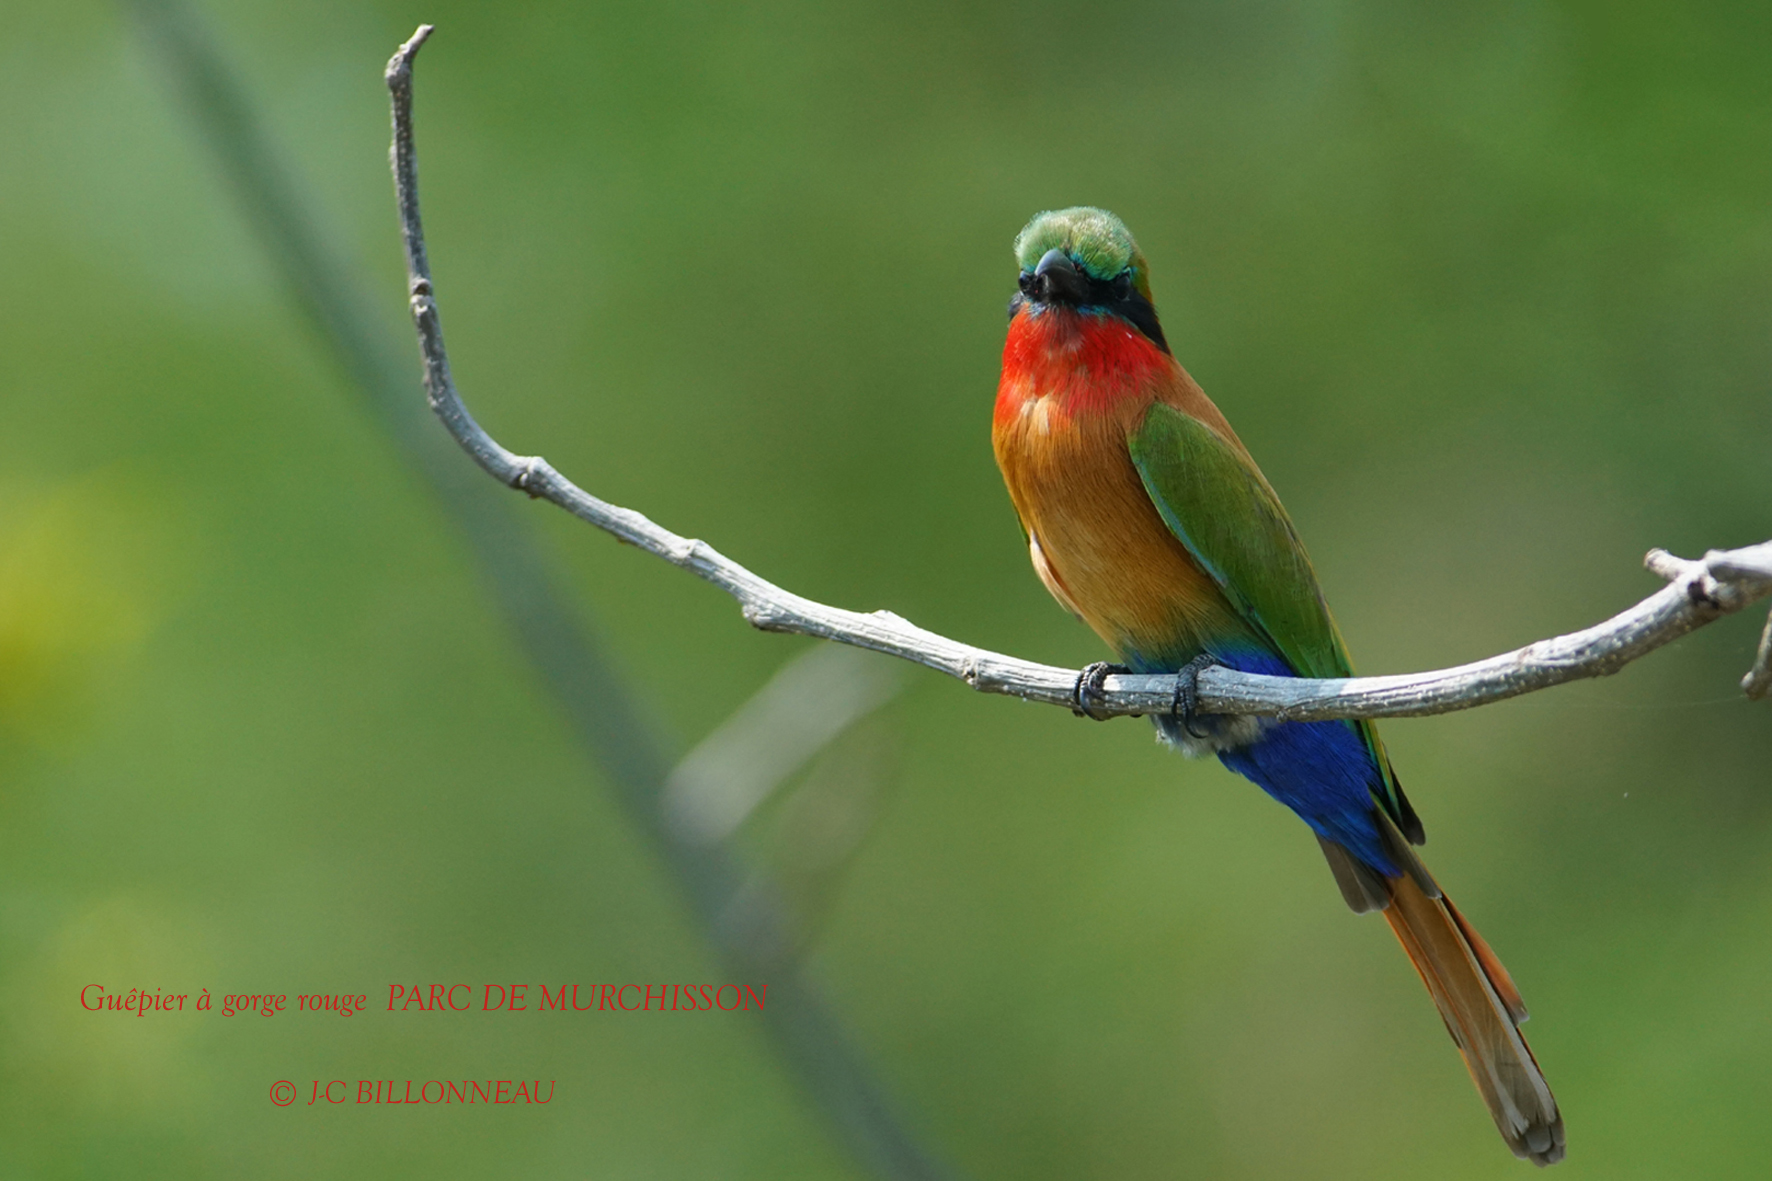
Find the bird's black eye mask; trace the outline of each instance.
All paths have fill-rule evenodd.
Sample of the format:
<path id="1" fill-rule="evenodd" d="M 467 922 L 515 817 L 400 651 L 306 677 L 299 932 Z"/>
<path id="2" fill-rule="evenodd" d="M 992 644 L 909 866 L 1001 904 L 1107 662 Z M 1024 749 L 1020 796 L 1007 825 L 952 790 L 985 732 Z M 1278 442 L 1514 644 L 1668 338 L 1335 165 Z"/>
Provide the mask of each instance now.
<path id="1" fill-rule="evenodd" d="M 1051 305 L 1108 312 L 1119 316 L 1130 323 L 1166 354 L 1170 351 L 1153 306 L 1134 285 L 1130 269 L 1109 280 L 1101 280 L 1090 275 L 1060 250 L 1047 251 L 1033 271 L 1021 271 L 1018 283 L 1019 291 L 1010 301 L 1008 311 L 1011 319 L 1023 305 Z"/>

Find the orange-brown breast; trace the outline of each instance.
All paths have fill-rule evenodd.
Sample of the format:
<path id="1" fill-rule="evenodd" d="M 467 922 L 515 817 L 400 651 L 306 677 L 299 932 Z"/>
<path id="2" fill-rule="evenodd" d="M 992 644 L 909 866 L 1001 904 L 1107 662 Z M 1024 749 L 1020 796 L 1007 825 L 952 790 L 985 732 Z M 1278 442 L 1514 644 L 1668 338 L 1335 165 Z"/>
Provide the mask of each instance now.
<path id="1" fill-rule="evenodd" d="M 1208 638 L 1243 630 L 1228 602 L 1166 526 L 1146 492 L 1129 454 L 1128 439 L 1154 400 L 1170 402 L 1235 438 L 1221 416 L 1179 365 L 1130 326 L 1114 318 L 1049 309 L 1036 316 L 1023 309 L 1012 323 L 993 424 L 995 455 L 1029 540 L 1033 564 L 1051 593 L 1121 654 L 1184 659 Z"/>

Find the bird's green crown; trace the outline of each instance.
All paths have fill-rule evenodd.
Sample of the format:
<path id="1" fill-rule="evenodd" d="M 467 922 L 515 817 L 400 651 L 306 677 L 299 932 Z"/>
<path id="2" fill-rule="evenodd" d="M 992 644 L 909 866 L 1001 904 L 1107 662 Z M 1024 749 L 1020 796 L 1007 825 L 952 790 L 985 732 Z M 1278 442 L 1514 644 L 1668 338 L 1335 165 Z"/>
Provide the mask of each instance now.
<path id="1" fill-rule="evenodd" d="M 1151 299 L 1145 259 L 1125 224 L 1111 212 L 1094 207 L 1079 206 L 1037 214 L 1015 239 L 1015 251 L 1018 264 L 1024 272 L 1032 272 L 1044 254 L 1058 248 L 1092 278 L 1101 281 L 1110 281 L 1129 270 L 1134 285 L 1147 301 Z"/>

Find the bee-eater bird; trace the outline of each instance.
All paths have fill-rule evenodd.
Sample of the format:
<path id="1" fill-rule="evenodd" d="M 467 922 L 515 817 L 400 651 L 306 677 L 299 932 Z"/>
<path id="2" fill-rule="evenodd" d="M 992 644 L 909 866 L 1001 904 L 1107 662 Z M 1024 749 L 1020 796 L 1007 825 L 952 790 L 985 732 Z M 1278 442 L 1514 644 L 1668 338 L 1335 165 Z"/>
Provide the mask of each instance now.
<path id="1" fill-rule="evenodd" d="M 1251 673 L 1322 678 L 1351 676 L 1350 662 L 1302 544 L 1271 486 L 1223 416 L 1173 356 L 1152 303 L 1146 261 L 1122 221 L 1101 209 L 1078 207 L 1036 215 L 1014 242 L 1019 269 L 993 422 L 993 447 L 1041 581 L 1056 599 L 1104 639 L 1125 665 L 1093 665 L 1078 681 L 1077 701 L 1085 713 L 1107 670 L 1193 674 L 1208 661 Z M 1369 721 L 1290 722 L 1196 714 L 1180 692 L 1175 713 L 1154 718 L 1161 739 L 1191 755 L 1210 754 L 1290 808 L 1314 831 L 1345 901 L 1357 914 L 1380 909 L 1422 977 L 1506 1143 L 1516 1155 L 1546 1166 L 1563 1158 L 1566 1133 L 1555 1101 L 1518 1027 L 1528 1014 L 1505 967 L 1439 888 L 1412 848 L 1426 838 Z"/>

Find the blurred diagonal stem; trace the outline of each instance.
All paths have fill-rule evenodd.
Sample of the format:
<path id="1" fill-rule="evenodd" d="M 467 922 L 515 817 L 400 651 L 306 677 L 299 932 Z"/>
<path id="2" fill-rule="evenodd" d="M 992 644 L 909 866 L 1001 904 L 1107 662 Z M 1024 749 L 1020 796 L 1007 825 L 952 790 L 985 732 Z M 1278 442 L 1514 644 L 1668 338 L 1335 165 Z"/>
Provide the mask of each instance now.
<path id="1" fill-rule="evenodd" d="M 888 1181 L 934 1181 L 952 1175 L 914 1139 L 824 998 L 792 960 L 793 940 L 771 891 L 737 865 L 724 846 L 693 844 L 674 833 L 658 803 L 673 766 L 657 727 L 635 701 L 563 595 L 533 539 L 425 421 L 407 359 L 390 328 L 379 330 L 377 309 L 313 226 L 297 180 L 283 165 L 245 94 L 195 13 L 176 0 L 130 0 L 127 5 L 154 49 L 160 54 L 254 228 L 308 317 L 403 454 L 437 495 L 447 516 L 459 527 L 497 604 L 585 749 L 613 786 L 632 823 L 651 840 L 689 901 L 699 925 L 734 977 L 770 987 L 762 1019 L 778 1051 L 842 1142 L 866 1170 Z"/>
<path id="2" fill-rule="evenodd" d="M 899 680 L 889 663 L 847 648 L 818 645 L 787 664 L 774 678 L 678 764 L 667 782 L 661 804 L 679 840 L 700 845 L 714 845 L 728 839 L 772 792 L 843 731 L 887 701 L 898 690 Z"/>
<path id="3" fill-rule="evenodd" d="M 1031 662 L 967 645 L 918 627 L 889 612 L 858 613 L 808 600 L 769 582 L 697 539 L 683 538 L 636 512 L 601 500 L 579 488 L 539 456 L 520 456 L 504 448 L 473 420 L 452 381 L 421 227 L 412 121 L 412 61 L 433 29 L 426 24 L 389 61 L 386 76 L 394 111 L 392 163 L 409 273 L 410 310 L 417 330 L 430 406 L 460 446 L 490 475 L 703 578 L 736 598 L 747 621 L 763 630 L 803 634 L 884 652 L 959 678 L 977 690 L 1075 708 L 1079 672 Z M 1470 708 L 1578 679 L 1607 675 L 1678 637 L 1772 594 L 1771 542 L 1688 561 L 1654 550 L 1644 562 L 1670 584 L 1631 608 L 1585 631 L 1549 638 L 1493 658 L 1444 670 L 1396 676 L 1314 679 L 1261 676 L 1213 666 L 1198 673 L 1197 702 L 1202 713 L 1266 715 L 1291 720 L 1430 715 Z M 1107 677 L 1089 706 L 1097 716 L 1172 712 L 1182 689 L 1176 676 L 1125 674 Z M 1768 663 L 1771 621 L 1754 668 L 1742 682 L 1750 697 L 1762 697 L 1772 685 Z"/>

